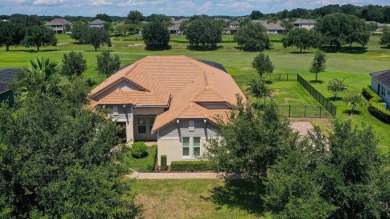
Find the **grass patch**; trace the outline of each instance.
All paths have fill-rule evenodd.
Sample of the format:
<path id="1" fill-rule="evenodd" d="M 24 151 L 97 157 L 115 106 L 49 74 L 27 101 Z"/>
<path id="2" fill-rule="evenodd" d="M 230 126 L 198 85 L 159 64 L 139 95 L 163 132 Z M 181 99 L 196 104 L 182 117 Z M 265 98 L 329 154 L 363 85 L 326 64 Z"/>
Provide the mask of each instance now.
<path id="1" fill-rule="evenodd" d="M 137 194 L 137 198 L 136 203 L 144 205 L 144 218 L 224 218 L 270 218 L 270 214 L 262 212 L 261 204 L 255 204 L 251 199 L 254 190 L 252 184 L 243 180 L 226 181 L 221 179 L 191 179 L 183 180 L 136 180 L 132 190 Z"/>
<path id="2" fill-rule="evenodd" d="M 128 168 L 131 168 L 139 172 L 153 172 L 154 170 L 155 161 L 157 150 L 157 145 L 152 145 L 154 146 L 148 146 L 147 148 L 148 154 L 149 155 L 143 158 L 134 158 L 131 153 L 131 149 L 130 149 L 125 153 L 125 157 L 123 159 L 124 163 L 130 167 Z"/>

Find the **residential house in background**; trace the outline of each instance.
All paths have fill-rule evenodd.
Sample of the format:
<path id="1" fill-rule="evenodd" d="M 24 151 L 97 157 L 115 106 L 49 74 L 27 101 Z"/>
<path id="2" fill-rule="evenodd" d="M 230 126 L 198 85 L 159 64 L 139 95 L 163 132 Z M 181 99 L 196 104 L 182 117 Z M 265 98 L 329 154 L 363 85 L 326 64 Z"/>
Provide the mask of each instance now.
<path id="1" fill-rule="evenodd" d="M 17 71 L 20 69 L 1 69 L 0 72 L 0 104 L 4 102 L 7 102 L 10 106 L 14 105 L 14 93 L 10 88 L 10 84 L 12 80 L 16 79 L 17 75 Z"/>
<path id="2" fill-rule="evenodd" d="M 314 28 L 315 22 L 315 20 L 311 19 L 299 19 L 295 21 L 294 20 L 293 24 L 295 27 L 308 29 L 309 30 L 313 28 Z"/>
<path id="3" fill-rule="evenodd" d="M 91 22 L 88 22 L 89 27 L 96 28 L 100 28 L 100 29 L 104 28 L 104 26 L 106 22 L 102 20 L 98 19 L 95 20 Z"/>
<path id="4" fill-rule="evenodd" d="M 268 22 L 264 20 L 254 20 L 251 22 L 258 23 L 259 23 L 263 25 L 266 29 L 268 34 L 283 34 L 285 32 L 285 28 L 281 27 L 279 22 L 275 23 L 271 22 Z"/>
<path id="5" fill-rule="evenodd" d="M 234 22 L 230 22 L 227 28 L 224 29 L 224 34 L 229 34 L 233 35 L 233 34 L 237 33 L 237 32 L 239 28 L 240 23 L 237 21 L 232 21 Z"/>
<path id="6" fill-rule="evenodd" d="M 180 27 L 183 22 L 187 20 L 188 19 L 182 19 L 178 20 L 172 20 L 173 25 L 169 26 L 168 29 L 171 35 L 172 34 L 179 35 L 183 35 L 184 33 L 181 29 L 180 31 Z"/>
<path id="7" fill-rule="evenodd" d="M 390 109 L 390 70 L 385 70 L 383 71 L 370 73 L 371 79 L 371 89 L 376 92 L 379 96 L 381 96 L 383 100 L 386 104 L 386 108 L 389 109 Z"/>
<path id="8" fill-rule="evenodd" d="M 196 60 L 185 56 L 148 56 L 122 69 L 107 79 L 91 91 L 92 107 L 105 107 L 109 112 L 109 116 L 124 127 L 126 140 L 130 144 L 136 141 L 148 141 L 157 142 L 158 150 L 158 162 L 160 166 L 160 155 L 166 155 L 168 163 L 179 160 L 193 160 L 199 158 L 205 151 L 204 144 L 216 135 L 218 128 L 218 119 L 224 119 L 235 104 L 239 94 L 245 102 L 244 95 L 231 76 L 225 70 L 222 65 L 216 63 Z"/>
<path id="9" fill-rule="evenodd" d="M 45 25 L 56 32 L 57 33 L 66 33 L 67 27 L 72 25 L 72 23 L 63 18 L 56 18 L 51 21 L 46 23 Z"/>

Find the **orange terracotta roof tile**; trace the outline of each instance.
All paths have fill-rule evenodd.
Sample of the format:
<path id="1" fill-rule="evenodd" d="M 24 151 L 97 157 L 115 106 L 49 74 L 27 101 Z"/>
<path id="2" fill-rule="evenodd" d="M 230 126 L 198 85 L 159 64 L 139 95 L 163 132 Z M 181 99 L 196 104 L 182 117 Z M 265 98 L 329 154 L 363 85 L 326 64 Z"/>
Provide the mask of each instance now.
<path id="1" fill-rule="evenodd" d="M 205 108 L 197 104 L 197 102 L 224 102 L 230 105 L 235 105 L 237 94 L 243 97 L 245 102 L 245 97 L 231 76 L 226 72 L 197 60 L 184 56 L 150 56 L 142 59 L 137 62 L 122 69 L 110 77 L 92 90 L 90 95 L 93 100 L 93 106 L 108 104 L 152 105 L 166 105 L 170 102 L 169 109 L 157 116 L 152 130 L 156 131 L 169 124 L 179 118 L 204 118 L 216 124 L 216 117 L 226 117 L 226 110 L 213 110 Z M 98 97 L 101 93 L 107 92 L 122 80 L 127 80 L 141 89 L 139 90 L 127 90 L 117 89 L 102 98 Z"/>

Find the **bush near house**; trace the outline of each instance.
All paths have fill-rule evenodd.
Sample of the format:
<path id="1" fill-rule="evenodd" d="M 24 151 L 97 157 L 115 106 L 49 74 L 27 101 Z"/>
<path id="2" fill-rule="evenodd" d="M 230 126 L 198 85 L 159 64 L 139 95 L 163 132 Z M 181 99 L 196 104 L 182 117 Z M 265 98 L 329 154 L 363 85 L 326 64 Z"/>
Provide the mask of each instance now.
<path id="1" fill-rule="evenodd" d="M 382 98 L 373 91 L 371 89 L 368 85 L 367 87 L 363 87 L 362 95 L 369 101 L 369 104 L 368 111 L 374 116 L 378 119 L 385 123 L 390 124 L 390 111 L 385 108 L 384 105 L 381 104 L 382 100 Z"/>
<path id="2" fill-rule="evenodd" d="M 167 164 L 167 156 L 165 155 L 161 155 L 161 171 L 166 171 L 168 169 Z"/>
<path id="3" fill-rule="evenodd" d="M 172 161 L 171 163 L 170 170 L 173 171 L 209 171 L 213 170 L 213 168 L 210 161 Z"/>
<path id="4" fill-rule="evenodd" d="M 134 158 L 143 158 L 147 156 L 148 154 L 147 147 L 145 143 L 143 142 L 136 142 L 134 143 L 133 144 L 131 149 L 131 153 Z"/>
<path id="5" fill-rule="evenodd" d="M 122 159 L 125 165 L 126 165 L 130 168 L 135 170 L 139 172 L 153 172 L 155 169 L 157 157 L 156 158 L 157 150 L 157 145 L 152 145 L 154 146 L 147 147 L 147 151 L 148 155 L 146 157 L 142 158 L 134 158 L 132 154 L 132 150 L 131 149 L 127 147 L 125 155 Z"/>

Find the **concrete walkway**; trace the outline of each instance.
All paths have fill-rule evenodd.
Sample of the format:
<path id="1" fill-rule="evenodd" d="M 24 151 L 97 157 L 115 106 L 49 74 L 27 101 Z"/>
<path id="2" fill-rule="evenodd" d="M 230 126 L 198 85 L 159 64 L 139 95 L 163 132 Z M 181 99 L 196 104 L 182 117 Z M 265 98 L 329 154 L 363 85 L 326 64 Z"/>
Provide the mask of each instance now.
<path id="1" fill-rule="evenodd" d="M 133 173 L 127 176 L 130 178 L 141 179 L 241 179 L 242 177 L 238 175 L 232 174 L 219 173 L 207 172 L 188 172 L 174 173 L 170 172 L 150 173 L 140 173 L 136 171 L 133 171 Z"/>

